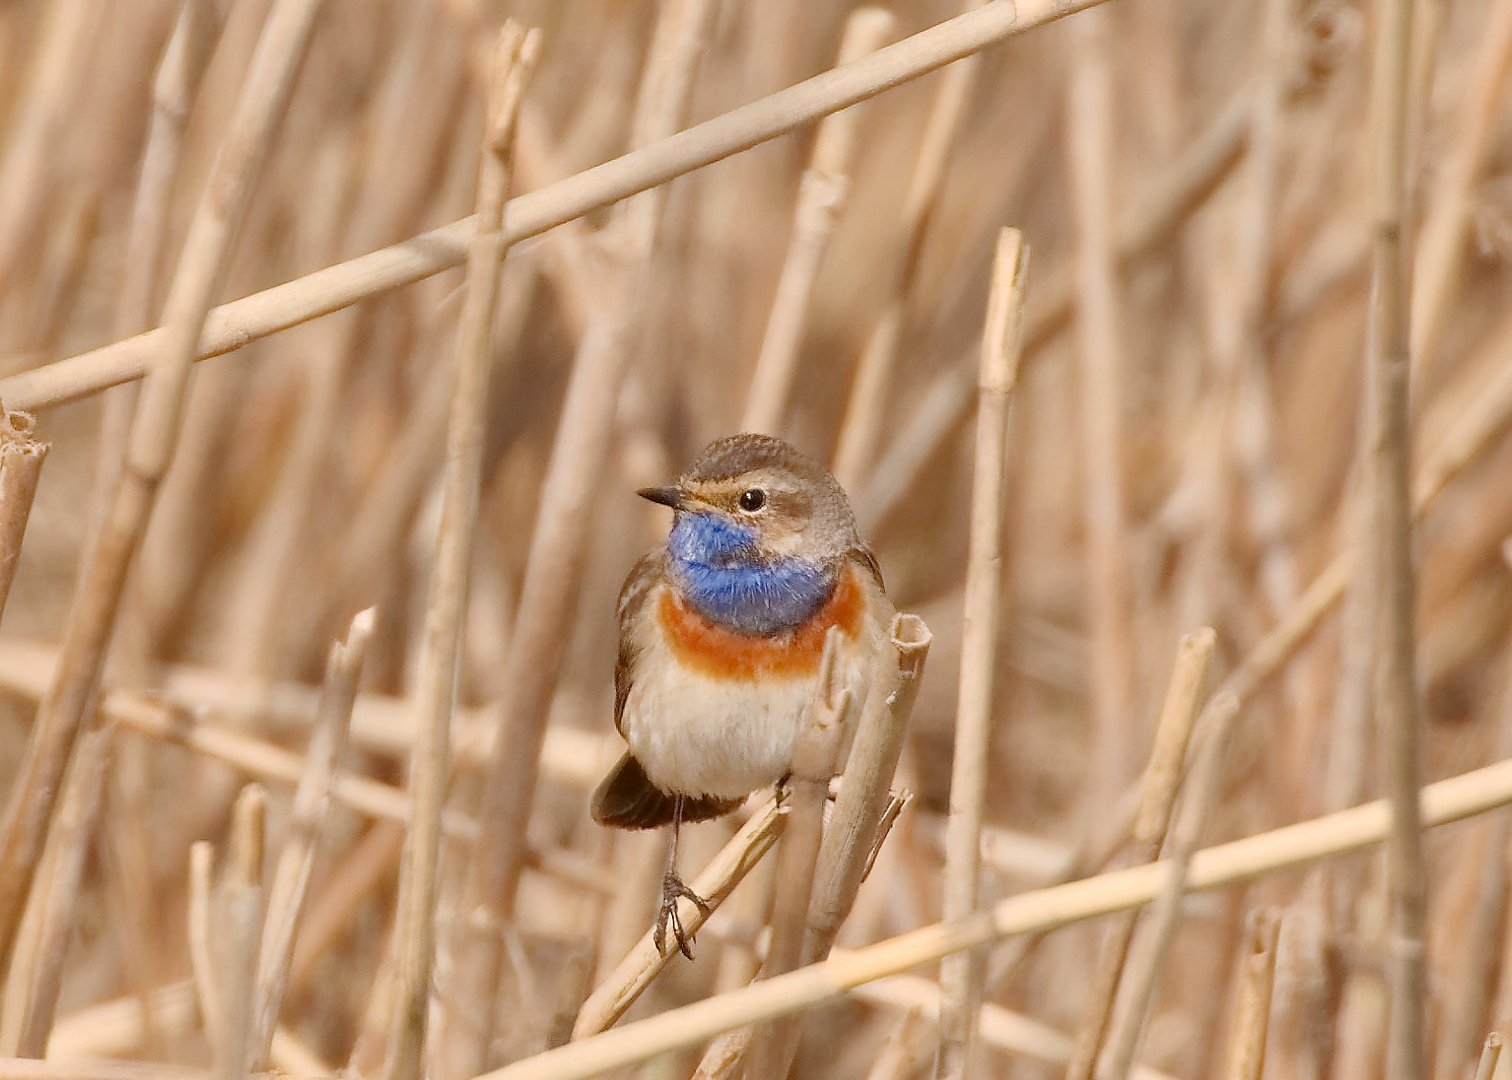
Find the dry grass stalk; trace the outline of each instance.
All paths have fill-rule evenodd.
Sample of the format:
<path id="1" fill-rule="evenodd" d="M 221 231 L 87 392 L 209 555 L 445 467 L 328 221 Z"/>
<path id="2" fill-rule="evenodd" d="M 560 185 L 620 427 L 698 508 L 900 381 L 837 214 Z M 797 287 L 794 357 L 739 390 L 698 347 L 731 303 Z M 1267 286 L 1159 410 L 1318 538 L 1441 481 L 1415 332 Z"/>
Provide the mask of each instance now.
<path id="1" fill-rule="evenodd" d="M 159 483 L 172 457 L 189 377 L 209 308 L 224 279 L 234 240 L 311 34 L 320 0 L 278 0 L 268 15 L 236 111 L 186 239 L 164 313 L 164 335 L 131 432 L 126 465 L 98 539 L 83 571 L 54 684 L 38 711 L 35 733 L 10 798 L 0 836 L 0 958 L 8 957 L 35 866 L 52 819 L 58 790 L 98 684 L 128 570 L 145 531 Z"/>
<path id="2" fill-rule="evenodd" d="M 798 360 L 800 347 L 813 288 L 836 222 L 844 209 L 859 113 L 853 109 L 828 115 L 818 126 L 808 167 L 801 178 L 792 234 L 757 361 L 740 429 L 749 432 L 780 432 Z M 893 15 L 878 7 L 862 7 L 853 12 L 846 22 L 836 66 L 847 65 L 878 49 L 895 30 Z"/>
<path id="3" fill-rule="evenodd" d="M 506 209 L 506 236 L 512 244 L 793 130 L 830 113 L 854 105 L 1012 36 L 1106 1 L 1097 0 L 1022 0 L 1014 6 L 989 4 L 928 29 L 842 69 L 829 71 L 537 191 L 514 198 Z M 261 338 L 461 264 L 474 222 L 469 218 L 220 306 L 212 313 L 202 339 L 199 359 L 225 354 Z M 41 408 L 75 399 L 142 376 L 163 347 L 164 329 L 159 329 L 0 380 L 0 398 L 18 408 Z"/>
<path id="4" fill-rule="evenodd" d="M 0 1080 L 210 1080 L 215 1075 L 207 1069 L 153 1062 L 119 1061 L 98 1061 L 63 1063 L 22 1059 L 0 1059 Z M 275 1080 L 286 1075 L 281 1073 L 247 1074 L 259 1080 Z"/>
<path id="5" fill-rule="evenodd" d="M 1015 895 L 960 924 L 935 924 L 768 980 L 559 1048 L 486 1074 L 487 1080 L 580 1080 L 610 1069 L 631 1065 L 733 1028 L 807 1010 L 840 997 L 856 987 L 1007 936 L 1063 926 L 1150 903 L 1166 892 L 1171 866 L 1163 862 L 1119 870 L 1079 881 Z M 1381 800 L 1202 850 L 1192 858 L 1186 880 L 1189 892 L 1217 888 L 1384 842 L 1393 823 L 1389 802 Z M 1423 788 L 1424 822 L 1430 826 L 1445 825 L 1512 802 L 1512 760 L 1506 760 Z"/>
<path id="6" fill-rule="evenodd" d="M 0 417 L 0 614 L 4 611 L 15 576 L 25 532 L 42 467 L 51 445 L 34 439 L 35 424 L 31 415 L 22 412 L 6 411 Z"/>
<path id="7" fill-rule="evenodd" d="M 1184 893 L 1190 888 L 1192 864 L 1205 829 L 1210 820 L 1223 775 L 1228 745 L 1240 704 L 1232 695 L 1219 693 L 1199 717 L 1187 788 L 1170 846 L 1168 859 L 1159 864 L 1165 871 L 1165 878 L 1150 917 L 1147 933 L 1127 972 L 1121 1012 L 1107 1039 L 1106 1065 L 1100 1075 L 1110 1080 L 1122 1080 L 1127 1076 L 1143 1034 L 1150 1006 L 1181 918 Z"/>
<path id="8" fill-rule="evenodd" d="M 1182 637 L 1161 709 L 1150 759 L 1140 782 L 1138 808 L 1133 829 L 1133 843 L 1127 858 L 1129 866 L 1152 862 L 1159 857 L 1179 791 L 1189 743 L 1216 642 L 1216 633 L 1209 627 Z M 1137 920 L 1137 913 L 1129 912 L 1115 918 L 1104 939 L 1072 1055 L 1066 1071 L 1067 1080 L 1091 1080 L 1109 1026 Z"/>
<path id="9" fill-rule="evenodd" d="M 55 828 L 22 925 L 22 938 L 7 976 L 6 1006 L 0 1037 L 5 1054 L 29 1059 L 44 1057 L 54 1020 L 66 952 L 75 928 L 76 904 L 98 818 L 104 782 L 110 762 L 114 729 L 106 727 L 86 735 L 69 772 Z"/>
<path id="10" fill-rule="evenodd" d="M 354 617 L 345 640 L 332 646 L 328 657 L 320 710 L 311 737 L 303 773 L 293 799 L 289 829 L 269 886 L 266 918 L 257 965 L 250 1052 L 253 1070 L 265 1068 L 275 1035 L 278 1015 L 288 986 L 296 936 L 304 910 L 322 824 L 327 815 L 374 620 L 374 611 L 368 608 Z"/>
<path id="11" fill-rule="evenodd" d="M 1393 806 L 1393 828 L 1388 850 L 1388 887 L 1391 895 L 1390 976 L 1392 1002 L 1388 1065 L 1393 1080 L 1419 1080 L 1427 1071 L 1426 881 L 1419 796 L 1422 778 L 1416 648 L 1416 579 L 1413 561 L 1409 379 L 1411 362 L 1408 311 L 1410 300 L 1403 236 L 1407 223 L 1408 60 L 1411 53 L 1413 0 L 1391 0 L 1382 7 L 1373 63 L 1372 119 L 1374 124 L 1372 316 L 1367 371 L 1374 535 L 1369 559 L 1377 583 L 1376 698 L 1382 729 L 1383 767 Z"/>
<path id="12" fill-rule="evenodd" d="M 1494 1032 L 1488 1035 L 1484 1043 L 1475 1074 L 1475 1080 L 1492 1080 L 1498 1065 L 1503 1045 L 1503 1039 L 1498 1033 Z"/>
<path id="13" fill-rule="evenodd" d="M 808 726 L 796 747 L 783 803 L 788 817 L 777 858 L 774 904 L 770 924 L 770 939 L 761 976 L 768 979 L 795 969 L 801 961 L 808 913 L 823 836 L 823 818 L 831 781 L 835 774 L 842 736 L 853 712 L 851 692 L 834 684 L 835 653 L 839 643 L 839 630 L 831 628 L 827 635 L 816 697 L 809 707 Z M 797 1026 L 790 1020 L 777 1022 L 756 1031 L 747 1072 L 752 1077 L 783 1077 L 789 1073 L 796 1048 Z"/>
<path id="14" fill-rule="evenodd" d="M 899 613 L 893 620 L 889 631 L 896 658 L 896 683 L 890 679 L 869 688 L 845 764 L 843 785 L 826 830 L 808 914 L 808 927 L 802 962 L 811 964 L 827 955 L 854 902 L 866 865 L 878 839 L 878 827 L 889 799 L 890 787 L 932 639 L 928 626 L 917 616 Z"/>
<path id="15" fill-rule="evenodd" d="M 1092 722 L 1097 747 L 1089 783 L 1092 791 L 1122 788 L 1131 756 L 1131 732 L 1125 716 L 1133 689 L 1133 653 L 1129 540 L 1126 534 L 1122 449 L 1123 374 L 1129 355 L 1123 324 L 1115 251 L 1112 170 L 1114 103 L 1106 11 L 1074 23 L 1079 32 L 1068 96 L 1068 160 L 1077 231 L 1077 302 L 1076 317 L 1079 394 L 1079 439 L 1087 533 L 1085 599 L 1092 652 Z"/>
<path id="16" fill-rule="evenodd" d="M 904 325 L 907 304 L 918 270 L 923 246 L 947 172 L 948 162 L 975 84 L 980 63 L 976 57 L 970 57 L 946 70 L 939 82 L 916 156 L 901 215 L 900 244 L 883 280 L 883 306 L 861 352 L 834 457 L 834 474 L 846 488 L 854 490 L 871 470 L 885 414 L 889 386 Z M 980 0 L 965 0 L 966 12 L 980 5 Z"/>
<path id="17" fill-rule="evenodd" d="M 542 489 L 543 499 L 532 538 L 503 682 L 510 688 L 493 757 L 486 769 L 481 811 L 483 833 L 466 888 L 467 949 L 456 951 L 466 998 L 485 1013 L 474 1051 L 456 1067 L 462 1075 L 485 1067 L 501 975 L 502 932 L 512 917 L 550 706 L 568 638 L 594 515 L 595 484 L 608 459 L 622 380 L 636 343 L 631 329 L 655 256 L 668 192 L 661 187 L 621 206 L 610 229 L 616 257 L 599 317 L 579 345 Z M 680 0 L 663 8 L 637 104 L 634 138 L 638 146 L 668 137 L 683 126 L 690 106 L 694 77 L 715 9 L 709 0 Z"/>
<path id="18" fill-rule="evenodd" d="M 1231 1045 L 1224 1074 L 1225 1080 L 1259 1080 L 1263 1076 L 1269 1029 L 1280 923 L 1280 914 L 1271 908 L 1252 913 L 1248 921 L 1244 950 L 1239 967 L 1240 987 Z"/>
<path id="19" fill-rule="evenodd" d="M 467 294 L 459 333 L 443 481 L 443 503 L 428 596 L 419 682 L 422 739 L 416 745 L 410 776 L 412 804 L 400 912 L 394 933 L 398 958 L 398 995 L 385 1068 L 387 1080 L 405 1080 L 421 1075 L 436 941 L 435 916 L 443 814 L 451 768 L 450 738 L 480 496 L 486 419 L 490 395 L 495 307 L 507 248 L 502 229 L 503 213 L 511 184 L 513 138 L 520 102 L 538 57 L 540 34 L 508 21 L 495 44 L 478 176 L 474 235 L 468 267 Z"/>
<path id="20" fill-rule="evenodd" d="M 617 1022 L 672 959 L 656 950 L 649 928 L 621 962 L 606 976 L 582 1006 L 571 1033 L 574 1040 L 587 1038 L 607 1029 Z M 773 798 L 762 801 L 741 828 L 690 886 L 710 903 L 712 912 L 721 904 L 770 849 L 785 825 L 785 815 Z M 709 917 L 690 903 L 680 903 L 679 917 L 690 935 L 696 933 Z"/>
<path id="21" fill-rule="evenodd" d="M 978 908 L 982 836 L 989 767 L 999 621 L 1002 604 L 1002 538 L 1006 500 L 1006 466 L 1010 412 L 1022 348 L 1022 323 L 1029 254 L 1020 231 L 1005 227 L 999 235 L 981 349 L 971 519 L 946 850 L 943 915 L 948 922 L 964 918 Z M 940 976 L 943 995 L 937 1077 L 954 1080 L 968 1074 L 981 1002 L 985 957 L 968 952 L 943 962 Z"/>

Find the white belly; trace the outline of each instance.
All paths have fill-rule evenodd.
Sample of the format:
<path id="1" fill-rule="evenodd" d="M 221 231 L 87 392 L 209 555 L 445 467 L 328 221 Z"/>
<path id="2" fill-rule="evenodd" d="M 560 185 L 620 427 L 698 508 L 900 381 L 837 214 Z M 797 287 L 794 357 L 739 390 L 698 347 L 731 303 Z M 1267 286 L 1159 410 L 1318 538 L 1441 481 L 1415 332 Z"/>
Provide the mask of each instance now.
<path id="1" fill-rule="evenodd" d="M 751 682 L 713 678 L 679 664 L 660 645 L 652 645 L 638 661 L 635 679 L 625 705 L 622 727 L 630 749 L 654 784 L 665 792 L 737 798 L 780 780 L 789 770 L 797 740 L 807 721 L 807 710 L 817 691 L 817 674 L 794 676 L 769 675 Z M 841 651 L 841 685 L 850 686 L 859 703 L 881 642 L 879 634 L 863 632 L 862 641 L 845 643 Z"/>

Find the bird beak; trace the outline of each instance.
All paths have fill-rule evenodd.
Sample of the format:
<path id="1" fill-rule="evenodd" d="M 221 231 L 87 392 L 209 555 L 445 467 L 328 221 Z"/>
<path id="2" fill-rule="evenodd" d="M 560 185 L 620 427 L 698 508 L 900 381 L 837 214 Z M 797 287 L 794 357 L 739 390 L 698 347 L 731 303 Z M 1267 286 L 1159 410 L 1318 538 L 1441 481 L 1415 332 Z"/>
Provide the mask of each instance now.
<path id="1" fill-rule="evenodd" d="M 664 486 L 643 488 L 637 491 L 637 495 L 652 502 L 678 510 L 685 509 L 684 495 L 678 486 Z"/>

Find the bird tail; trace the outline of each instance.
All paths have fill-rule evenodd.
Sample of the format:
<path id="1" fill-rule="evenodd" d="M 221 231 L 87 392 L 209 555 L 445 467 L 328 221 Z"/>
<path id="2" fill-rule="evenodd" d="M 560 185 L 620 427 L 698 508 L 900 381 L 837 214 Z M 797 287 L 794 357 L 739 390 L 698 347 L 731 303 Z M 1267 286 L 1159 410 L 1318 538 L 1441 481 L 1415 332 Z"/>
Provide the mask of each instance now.
<path id="1" fill-rule="evenodd" d="M 598 824 L 626 829 L 646 829 L 672 824 L 678 796 L 661 791 L 653 784 L 638 761 L 627 752 L 595 791 L 592 802 L 592 816 Z M 682 799 L 682 822 L 691 823 L 719 817 L 736 809 L 744 800 L 684 795 Z"/>

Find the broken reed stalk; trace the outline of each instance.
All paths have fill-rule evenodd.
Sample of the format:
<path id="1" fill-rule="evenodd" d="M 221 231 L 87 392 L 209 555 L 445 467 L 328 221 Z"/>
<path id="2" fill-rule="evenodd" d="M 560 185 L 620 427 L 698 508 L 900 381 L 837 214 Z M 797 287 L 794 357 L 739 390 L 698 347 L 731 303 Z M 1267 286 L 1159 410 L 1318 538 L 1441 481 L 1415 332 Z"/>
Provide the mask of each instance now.
<path id="1" fill-rule="evenodd" d="M 1246 146 L 1249 94 L 1240 94 L 1220 112 L 1217 119 L 1188 145 L 1171 169 L 1135 195 L 1129 207 L 1118 218 L 1115 254 L 1122 269 L 1166 243 L 1216 191 L 1241 158 Z M 939 449 L 970 417 L 975 387 L 975 373 L 971 365 L 960 364 L 941 372 L 921 403 L 911 410 L 896 438 L 892 438 L 859 490 L 854 489 L 858 518 L 874 524 L 886 521 L 917 485 L 920 474 Z M 1026 362 L 1068 327 L 1079 303 L 1074 275 L 1062 268 L 1047 273 L 1026 309 L 1024 352 Z"/>
<path id="2" fill-rule="evenodd" d="M 1166 835 L 1181 784 L 1190 739 L 1217 639 L 1213 629 L 1204 628 L 1182 637 L 1157 723 L 1154 745 L 1139 787 L 1139 802 L 1127 864 L 1136 865 L 1157 861 Z M 1066 1080 L 1091 1080 L 1108 1029 L 1138 917 L 1132 910 L 1115 917 L 1103 941 L 1077 1036 L 1076 1046 L 1066 1070 Z"/>
<path id="3" fill-rule="evenodd" d="M 106 726 L 84 736 L 67 777 L 57 821 L 22 924 L 22 936 L 7 977 L 4 1022 L 0 1037 L 6 1054 L 27 1058 L 44 1058 L 54 1020 L 66 950 L 75 930 L 75 912 L 88 855 L 93 844 L 115 729 Z"/>
<path id="4" fill-rule="evenodd" d="M 1067 98 L 1067 159 L 1075 222 L 1077 279 L 1076 340 L 1079 433 L 1086 528 L 1084 598 L 1091 649 L 1091 719 L 1094 746 L 1088 784 L 1091 791 L 1122 790 L 1132 756 L 1131 730 L 1125 716 L 1134 686 L 1130 556 L 1124 506 L 1124 374 L 1128 353 L 1114 245 L 1113 125 L 1115 112 L 1107 12 L 1097 12 L 1073 23 L 1078 34 Z"/>
<path id="5" fill-rule="evenodd" d="M 321 0 L 276 0 L 264 24 L 233 116 L 193 217 L 164 310 L 164 328 L 131 430 L 126 463 L 98 537 L 87 557 L 65 633 L 56 679 L 38 710 L 35 728 L 0 827 L 0 962 L 9 956 L 25 899 L 55 808 L 56 796 L 98 685 L 127 574 L 147 527 L 159 484 L 173 456 L 190 375 L 210 306 L 224 279 L 236 237 L 309 40 Z"/>
<path id="6" fill-rule="evenodd" d="M 857 986 L 941 959 L 945 955 L 1015 935 L 1057 928 L 1152 902 L 1165 890 L 1170 867 L 1164 862 L 1114 871 L 1079 881 L 1011 896 L 960 924 L 934 924 L 766 981 L 689 1005 L 536 1056 L 486 1074 L 486 1080 L 579 1080 L 702 1041 L 725 1030 L 811 1009 L 841 997 Z M 1193 856 L 1187 878 L 1188 891 L 1215 889 L 1383 842 L 1391 828 L 1391 805 L 1381 800 L 1208 848 Z M 1512 803 L 1512 758 L 1423 788 L 1424 821 L 1431 827 L 1457 821 Z"/>
<path id="7" fill-rule="evenodd" d="M 1263 909 L 1252 913 L 1247 921 L 1243 954 L 1240 963 L 1240 987 L 1228 1063 L 1223 1075 L 1225 1080 L 1260 1080 L 1263 1075 L 1277 957 L 1277 946 L 1281 920 L 1280 913 L 1273 909 Z"/>
<path id="8" fill-rule="evenodd" d="M 1497 1032 L 1492 1032 L 1485 1040 L 1475 1075 L 1475 1080 L 1493 1080 L 1500 1057 L 1503 1045 L 1502 1037 Z"/>
<path id="9" fill-rule="evenodd" d="M 219 1080 L 239 1080 L 250 1072 L 254 1046 L 254 989 L 257 976 L 257 953 L 263 925 L 264 880 L 263 875 L 266 840 L 266 794 L 259 785 L 249 784 L 239 793 L 233 812 L 227 866 L 223 868 L 223 879 L 213 893 L 209 948 L 209 955 L 214 968 L 215 999 L 221 1011 L 218 1027 L 219 1037 L 212 1047 L 215 1074 Z"/>
<path id="10" fill-rule="evenodd" d="M 409 1080 L 422 1074 L 436 943 L 436 904 L 444 806 L 452 767 L 450 742 L 479 504 L 492 369 L 495 310 L 507 247 L 502 229 L 503 211 L 511 185 L 513 140 L 520 102 L 535 67 L 541 34 L 507 19 L 494 46 L 478 172 L 474 237 L 468 266 L 466 295 L 456 349 L 456 365 L 447 434 L 441 514 L 427 600 L 418 689 L 421 731 L 410 770 L 411 811 L 399 910 L 394 932 L 398 984 L 384 1073 L 387 1080 Z"/>
<path id="11" fill-rule="evenodd" d="M 677 953 L 663 954 L 656 949 L 649 929 L 599 985 L 582 1006 L 572 1031 L 573 1041 L 586 1038 L 606 1030 L 617 1022 Z M 785 816 L 775 799 L 770 797 L 759 803 L 755 812 L 691 884 L 692 889 L 710 902 L 711 912 L 716 910 L 770 849 L 785 826 Z M 679 901 L 679 917 L 690 936 L 696 933 L 709 916 L 689 902 Z"/>
<path id="12" fill-rule="evenodd" d="M 1409 380 L 1411 367 L 1408 269 L 1404 245 L 1407 217 L 1408 70 L 1412 37 L 1413 0 L 1386 0 L 1380 10 L 1372 69 L 1371 109 L 1375 153 L 1372 170 L 1372 301 L 1366 378 L 1375 518 L 1369 564 L 1377 583 L 1376 698 L 1382 730 L 1384 779 L 1393 805 L 1393 827 L 1387 855 L 1391 915 L 1388 947 L 1391 996 L 1388 1071 L 1393 1080 L 1421 1080 L 1427 1069 L 1426 879 L 1419 798 L 1422 776 L 1416 648 L 1416 580 L 1413 562 Z"/>
<path id="13" fill-rule="evenodd" d="M 978 908 L 982 834 L 987 789 L 1002 592 L 1002 537 L 1007 497 L 1006 465 L 1011 405 L 1018 378 L 1029 251 L 1019 230 L 1004 227 L 998 237 L 979 364 L 979 395 L 960 663 L 943 892 L 943 918 L 949 922 L 963 918 Z M 950 958 L 941 964 L 942 1006 L 936 1076 L 942 1080 L 961 1080 L 969 1071 L 983 984 L 985 956 L 971 951 Z"/>
<path id="14" fill-rule="evenodd" d="M 25 532 L 42 468 L 51 445 L 34 439 L 35 421 L 28 413 L 5 410 L 0 406 L 0 496 L 0 615 L 4 611 L 19 562 Z"/>
<path id="15" fill-rule="evenodd" d="M 852 745 L 845 762 L 844 780 L 823 839 L 808 917 L 802 963 L 811 964 L 828 955 L 840 927 L 851 908 L 875 844 L 915 698 L 933 637 L 927 625 L 917 615 L 897 614 L 890 625 L 893 667 L 883 662 L 862 706 Z"/>
<path id="16" fill-rule="evenodd" d="M 542 501 L 531 540 L 503 682 L 508 688 L 494 753 L 486 767 L 480 818 L 483 832 L 465 889 L 467 948 L 458 952 L 466 1000 L 485 1016 L 469 1048 L 452 1039 L 460 1074 L 485 1068 L 502 970 L 502 935 L 513 914 L 550 706 L 577 607 L 575 602 L 592 533 L 598 484 L 609 456 L 623 376 L 635 349 L 639 312 L 654 266 L 668 192 L 663 186 L 621 205 L 608 228 L 614 258 L 605 283 L 606 295 L 592 326 L 579 344 L 541 489 Z M 677 0 L 662 8 L 638 97 L 633 136 L 635 145 L 648 145 L 681 129 L 690 110 L 696 70 L 717 9 L 711 0 Z M 506 224 L 505 240 L 515 238 Z"/>
<path id="17" fill-rule="evenodd" d="M 267 908 L 257 965 L 250 1044 L 252 1069 L 266 1068 L 290 974 L 297 930 L 300 926 L 322 827 L 326 819 L 374 622 L 374 611 L 369 607 L 353 618 L 344 641 L 333 644 L 328 654 L 320 708 L 311 734 L 303 773 L 293 799 L 287 835 L 269 886 Z"/>
<path id="18" fill-rule="evenodd" d="M 847 490 L 856 491 L 874 467 L 892 373 L 922 250 L 947 172 L 947 165 L 976 83 L 980 62 L 974 55 L 950 67 L 938 82 L 904 197 L 898 238 L 882 282 L 882 307 L 864 345 L 852 383 L 834 457 L 833 474 Z M 965 12 L 982 5 L 981 0 L 964 0 Z"/>
<path id="19" fill-rule="evenodd" d="M 787 818 L 778 854 L 769 943 L 760 977 L 771 978 L 795 969 L 801 963 L 808 913 L 823 836 L 823 817 L 843 735 L 853 711 L 853 695 L 848 687 L 836 685 L 835 668 L 840 631 L 831 627 L 827 635 L 815 699 L 809 707 L 807 725 L 796 746 L 784 800 Z M 790 1070 L 797 1043 L 795 1022 L 788 1018 L 756 1030 L 747 1072 L 751 1077 L 785 1077 Z"/>
<path id="20" fill-rule="evenodd" d="M 1209 703 L 1198 718 L 1188 782 L 1171 841 L 1164 884 L 1150 914 L 1147 934 L 1127 973 L 1126 992 L 1121 1013 L 1108 1038 L 1107 1064 L 1100 1075 L 1104 1080 L 1125 1080 L 1143 1035 L 1153 997 L 1182 916 L 1183 895 L 1189 888 L 1191 864 L 1211 816 L 1223 777 L 1229 743 L 1239 710 L 1238 700 L 1230 694 L 1219 693 Z"/>
<path id="21" fill-rule="evenodd" d="M 780 432 L 797 366 L 801 342 L 814 285 L 836 223 L 845 205 L 859 113 L 853 109 L 830 114 L 818 124 L 808 166 L 801 178 L 790 240 L 755 369 L 740 430 L 748 432 Z M 893 32 L 896 22 L 890 13 L 878 7 L 861 7 L 848 16 L 835 67 L 842 67 L 877 50 Z"/>
<path id="22" fill-rule="evenodd" d="M 1014 35 L 1095 6 L 1107 0 L 1018 0 L 1017 4 L 989 3 L 914 35 L 843 68 L 831 70 L 536 191 L 514 198 L 506 209 L 505 233 L 512 244 L 792 131 L 823 116 L 871 98 Z M 209 318 L 197 358 L 203 359 L 239 349 L 250 342 L 457 266 L 465 259 L 473 222 L 468 218 L 217 307 Z M 163 347 L 164 328 L 159 329 L 0 380 L 0 399 L 18 408 L 40 408 L 63 403 L 142 376 Z"/>

